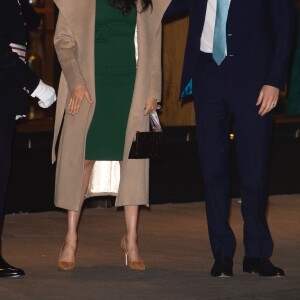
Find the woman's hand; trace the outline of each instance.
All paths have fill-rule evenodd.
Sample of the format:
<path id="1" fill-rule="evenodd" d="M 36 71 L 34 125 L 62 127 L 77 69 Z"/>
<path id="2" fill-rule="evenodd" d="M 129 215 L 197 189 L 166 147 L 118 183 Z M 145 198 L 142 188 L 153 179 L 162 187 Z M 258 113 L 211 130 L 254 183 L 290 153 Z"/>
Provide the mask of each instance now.
<path id="1" fill-rule="evenodd" d="M 157 108 L 157 99 L 152 99 L 154 98 L 147 97 L 145 105 L 144 115 L 150 114 L 155 112 Z"/>
<path id="2" fill-rule="evenodd" d="M 77 114 L 79 112 L 80 106 L 83 100 L 86 99 L 90 104 L 93 103 L 90 96 L 86 86 L 82 85 L 78 85 L 74 87 L 71 97 L 70 102 L 67 108 L 67 112 L 73 115 Z"/>

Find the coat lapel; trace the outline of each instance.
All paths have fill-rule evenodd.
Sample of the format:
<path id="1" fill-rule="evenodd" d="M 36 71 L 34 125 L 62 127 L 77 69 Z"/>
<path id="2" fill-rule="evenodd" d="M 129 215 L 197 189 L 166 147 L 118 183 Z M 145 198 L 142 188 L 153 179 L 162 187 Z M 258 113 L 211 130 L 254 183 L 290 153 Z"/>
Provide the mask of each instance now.
<path id="1" fill-rule="evenodd" d="M 138 12 L 138 17 L 143 24 L 145 29 L 147 29 L 147 33 L 146 34 L 150 36 L 155 36 L 160 25 L 164 14 L 171 1 L 172 0 L 152 0 L 153 5 L 153 9 L 149 8 L 146 12 L 140 13 L 141 9 L 141 1 L 138 1 L 137 8 Z"/>

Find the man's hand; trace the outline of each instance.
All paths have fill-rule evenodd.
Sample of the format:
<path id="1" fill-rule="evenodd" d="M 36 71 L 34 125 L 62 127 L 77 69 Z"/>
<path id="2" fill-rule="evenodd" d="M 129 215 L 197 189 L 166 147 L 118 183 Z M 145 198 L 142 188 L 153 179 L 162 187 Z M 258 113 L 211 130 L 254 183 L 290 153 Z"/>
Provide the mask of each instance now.
<path id="1" fill-rule="evenodd" d="M 261 116 L 263 116 L 273 109 L 277 104 L 277 103 L 279 96 L 279 89 L 275 87 L 267 85 L 264 85 L 260 93 L 256 104 L 257 106 L 261 105 L 261 106 L 258 113 Z"/>
<path id="2" fill-rule="evenodd" d="M 45 108 L 47 108 L 51 106 L 56 100 L 56 94 L 54 89 L 50 86 L 46 84 L 41 80 L 40 80 L 39 84 L 35 90 L 31 95 L 33 97 L 35 97 L 39 99 L 38 103 L 40 107 Z"/>
<path id="3" fill-rule="evenodd" d="M 73 115 L 77 114 L 79 111 L 82 101 L 85 99 L 91 104 L 94 102 L 92 101 L 89 93 L 86 86 L 84 85 L 78 85 L 73 89 L 71 97 L 70 102 L 67 108 L 67 112 Z"/>
<path id="4" fill-rule="evenodd" d="M 150 114 L 155 112 L 157 108 L 157 99 L 155 99 L 147 97 L 146 101 L 145 106 L 144 114 L 145 116 L 150 113 Z"/>

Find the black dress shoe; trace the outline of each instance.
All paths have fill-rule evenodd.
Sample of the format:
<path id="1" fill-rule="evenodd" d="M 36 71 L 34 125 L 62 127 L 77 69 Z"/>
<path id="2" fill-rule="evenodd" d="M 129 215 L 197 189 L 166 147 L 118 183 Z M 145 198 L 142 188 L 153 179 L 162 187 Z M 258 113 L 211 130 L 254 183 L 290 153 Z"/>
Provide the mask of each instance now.
<path id="1" fill-rule="evenodd" d="M 232 270 L 233 266 L 233 262 L 231 258 L 227 257 L 221 257 L 216 259 L 214 264 L 211 270 L 211 276 L 216 277 L 229 277 L 233 276 L 233 272 Z"/>
<path id="2" fill-rule="evenodd" d="M 18 277 L 26 274 L 24 272 L 23 270 L 10 265 L 1 257 L 0 258 L 0 277 Z"/>
<path id="3" fill-rule="evenodd" d="M 273 265 L 268 258 L 254 258 L 245 256 L 243 262 L 243 271 L 247 273 L 257 273 L 261 276 L 272 277 L 281 277 L 285 276 L 285 275 L 284 271 L 280 268 Z"/>

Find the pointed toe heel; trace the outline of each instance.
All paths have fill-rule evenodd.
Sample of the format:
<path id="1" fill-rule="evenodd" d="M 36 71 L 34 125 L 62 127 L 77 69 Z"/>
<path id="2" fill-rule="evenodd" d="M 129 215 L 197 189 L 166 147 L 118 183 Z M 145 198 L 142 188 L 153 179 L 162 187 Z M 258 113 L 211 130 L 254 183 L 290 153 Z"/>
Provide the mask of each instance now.
<path id="1" fill-rule="evenodd" d="M 125 259 L 125 265 L 129 268 L 133 270 L 138 270 L 142 271 L 146 270 L 146 266 L 144 262 L 142 260 L 138 261 L 136 261 L 130 262 L 128 257 L 128 253 L 126 240 L 126 236 L 124 235 L 121 240 L 121 241 L 120 245 L 122 250 L 124 251 Z"/>
<path id="2" fill-rule="evenodd" d="M 57 265 L 58 269 L 64 271 L 66 271 L 74 269 L 76 264 L 75 261 L 76 260 L 72 261 L 67 261 L 61 260 L 61 255 L 63 250 L 65 246 L 65 243 L 64 243 L 60 251 L 58 260 Z"/>
<path id="3" fill-rule="evenodd" d="M 57 265 L 58 269 L 65 271 L 71 270 L 75 268 L 75 262 L 68 262 L 62 261 L 58 261 Z"/>

